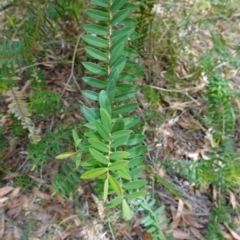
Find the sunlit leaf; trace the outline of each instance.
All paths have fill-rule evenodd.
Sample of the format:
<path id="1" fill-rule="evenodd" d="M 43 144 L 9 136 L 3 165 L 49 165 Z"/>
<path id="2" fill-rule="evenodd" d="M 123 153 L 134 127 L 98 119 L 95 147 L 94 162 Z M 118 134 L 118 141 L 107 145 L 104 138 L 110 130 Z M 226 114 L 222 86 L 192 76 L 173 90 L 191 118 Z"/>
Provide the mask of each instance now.
<path id="1" fill-rule="evenodd" d="M 132 214 L 129 206 L 126 200 L 124 199 L 123 198 L 122 207 L 124 219 L 128 221 L 129 220 L 132 218 Z"/>
<path id="2" fill-rule="evenodd" d="M 109 147 L 107 145 L 96 139 L 89 138 L 88 141 L 94 149 L 101 150 L 99 151 L 104 152 L 108 153 L 109 151 Z"/>
<path id="3" fill-rule="evenodd" d="M 101 108 L 100 109 L 101 121 L 104 127 L 106 128 L 107 132 L 110 132 L 111 128 L 111 118 L 107 111 L 105 109 Z"/>
<path id="4" fill-rule="evenodd" d="M 108 208 L 113 208 L 120 204 L 121 204 L 122 200 L 122 196 L 117 196 L 117 197 L 111 200 L 106 206 Z"/>
<path id="5" fill-rule="evenodd" d="M 130 155 L 128 152 L 124 151 L 114 151 L 116 152 L 112 152 L 109 157 L 110 157 L 110 159 L 116 160 L 120 160 L 126 158 Z"/>
<path id="6" fill-rule="evenodd" d="M 145 193 L 145 191 L 139 191 L 129 194 L 124 195 L 125 198 L 136 198 L 144 195 Z"/>
<path id="7" fill-rule="evenodd" d="M 106 91 L 102 90 L 99 95 L 99 101 L 100 107 L 106 110 L 111 117 L 111 104 L 110 102 L 107 94 Z"/>
<path id="8" fill-rule="evenodd" d="M 102 138 L 108 142 L 110 139 L 107 129 L 102 124 L 97 121 L 95 121 L 95 124 L 97 131 Z"/>
<path id="9" fill-rule="evenodd" d="M 83 153 L 79 152 L 78 152 L 75 157 L 75 163 L 76 167 L 79 167 L 81 162 L 81 154 Z"/>
<path id="10" fill-rule="evenodd" d="M 125 167 L 126 165 L 127 167 L 128 161 L 126 160 L 119 160 L 115 162 L 110 164 L 109 166 L 109 170 L 117 170 Z"/>
<path id="11" fill-rule="evenodd" d="M 133 148 L 128 150 L 129 154 L 130 152 L 129 158 L 134 158 L 146 152 L 147 148 L 147 146 L 137 146 L 139 147 L 135 147 Z"/>
<path id="12" fill-rule="evenodd" d="M 62 160 L 60 159 L 65 159 L 75 154 L 75 152 L 66 152 L 61 154 L 57 156 L 56 155 L 56 159 Z"/>
<path id="13" fill-rule="evenodd" d="M 123 184 L 123 188 L 128 189 L 135 189 L 140 188 L 146 185 L 147 183 L 147 181 L 145 180 L 137 180 L 135 181 L 134 181 Z"/>
<path id="14" fill-rule="evenodd" d="M 88 179 L 95 178 L 107 172 L 107 168 L 103 167 L 105 168 L 98 168 L 90 170 L 81 175 L 80 179 L 81 178 L 84 179 Z"/>
<path id="15" fill-rule="evenodd" d="M 115 178 L 113 176 L 109 175 L 108 178 L 111 185 L 117 194 L 120 196 L 122 195 L 122 190 L 119 184 Z"/>
<path id="16" fill-rule="evenodd" d="M 94 158 L 95 159 L 101 163 L 106 164 L 104 165 L 108 164 L 109 161 L 108 161 L 107 157 L 106 157 L 101 153 L 94 149 L 90 148 L 89 149 L 89 150 L 91 154 Z"/>

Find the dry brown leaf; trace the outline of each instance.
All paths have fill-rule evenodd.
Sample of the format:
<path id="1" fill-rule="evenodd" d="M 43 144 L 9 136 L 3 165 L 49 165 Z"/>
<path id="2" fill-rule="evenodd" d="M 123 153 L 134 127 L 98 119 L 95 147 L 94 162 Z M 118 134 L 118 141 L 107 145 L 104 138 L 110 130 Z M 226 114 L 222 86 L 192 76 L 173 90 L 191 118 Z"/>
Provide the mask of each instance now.
<path id="1" fill-rule="evenodd" d="M 0 197 L 2 197 L 6 195 L 11 192 L 14 188 L 10 186 L 5 186 L 7 187 L 0 188 Z"/>
<path id="2" fill-rule="evenodd" d="M 184 232 L 180 230 L 173 230 L 173 237 L 176 239 L 189 239 L 189 234 Z"/>
<path id="3" fill-rule="evenodd" d="M 17 173 L 11 173 L 9 174 L 2 179 L 6 180 L 11 179 L 19 176 L 21 174 Z"/>
<path id="4" fill-rule="evenodd" d="M 18 217 L 21 212 L 22 209 L 20 205 L 15 208 L 10 209 L 7 211 L 7 215 L 12 218 L 15 219 Z"/>
<path id="5" fill-rule="evenodd" d="M 12 192 L 9 197 L 10 201 L 12 201 L 16 196 L 17 198 L 17 194 L 18 195 L 20 191 L 20 187 L 16 187 L 18 188 L 15 188 Z"/>
<path id="6" fill-rule="evenodd" d="M 237 203 L 236 202 L 236 198 L 233 192 L 231 191 L 229 191 L 230 198 L 230 202 L 234 210 L 235 208 L 236 210 Z"/>
<path id="7" fill-rule="evenodd" d="M 40 191 L 36 188 L 32 188 L 32 193 L 36 196 L 42 199 L 46 200 L 50 200 L 53 198 L 48 194 L 44 193 Z"/>
<path id="8" fill-rule="evenodd" d="M 200 240 L 204 239 L 203 235 L 202 235 L 198 229 L 190 227 L 191 228 L 189 228 L 192 233 L 196 238 Z"/>
<path id="9" fill-rule="evenodd" d="M 28 209 L 32 211 L 38 211 L 44 213 L 46 213 L 46 210 L 39 205 L 37 204 L 31 204 L 29 208 Z"/>
<path id="10" fill-rule="evenodd" d="M 21 240 L 22 238 L 23 233 L 21 229 L 19 228 L 20 227 L 14 226 L 13 232 L 14 236 L 14 239 L 17 240 Z"/>
<path id="11" fill-rule="evenodd" d="M 0 198 L 0 204 L 6 205 L 2 203 L 6 202 L 9 198 L 7 197 L 4 197 Z"/>
<path id="12" fill-rule="evenodd" d="M 12 237 L 13 233 L 14 232 L 10 231 L 5 235 L 4 240 L 12 240 L 13 238 Z"/>
<path id="13" fill-rule="evenodd" d="M 45 183 L 45 181 L 41 179 L 36 177 L 29 174 L 28 176 L 35 181 L 39 183 Z"/>
<path id="14" fill-rule="evenodd" d="M 59 204 L 55 204 L 57 205 L 49 206 L 48 205 L 47 210 L 50 211 L 54 211 L 61 214 L 62 216 L 66 216 L 69 214 L 66 214 L 70 211 L 69 210 L 64 208 Z"/>
<path id="15" fill-rule="evenodd" d="M 233 230 L 229 227 L 227 223 L 223 222 L 225 223 L 223 223 L 224 225 L 227 229 L 231 235 L 232 235 L 235 240 L 240 240 L 240 236 Z"/>
<path id="16" fill-rule="evenodd" d="M 36 237 L 40 237 L 47 231 L 49 227 L 51 227 L 50 223 L 49 225 L 46 224 L 41 226 L 35 231 L 34 236 Z"/>
<path id="17" fill-rule="evenodd" d="M 53 216 L 49 214 L 46 213 L 37 212 L 33 213 L 33 214 L 37 220 L 44 221 L 42 222 L 48 221 L 53 218 Z"/>

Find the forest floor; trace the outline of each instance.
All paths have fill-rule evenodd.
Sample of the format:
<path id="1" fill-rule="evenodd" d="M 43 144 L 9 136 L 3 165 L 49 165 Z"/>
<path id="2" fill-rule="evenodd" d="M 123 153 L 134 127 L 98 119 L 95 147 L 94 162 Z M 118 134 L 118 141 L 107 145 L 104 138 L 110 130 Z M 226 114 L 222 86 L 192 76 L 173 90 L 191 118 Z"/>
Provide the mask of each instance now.
<path id="1" fill-rule="evenodd" d="M 148 147 L 146 158 L 146 165 L 151 166 L 155 175 L 146 170 L 143 177 L 150 181 L 149 193 L 154 194 L 160 204 L 165 206 L 165 215 L 162 220 L 170 219 L 168 226 L 164 225 L 161 231 L 166 232 L 171 229 L 174 239 L 183 239 L 190 240 L 207 239 L 210 225 L 218 229 L 227 240 L 240 240 L 240 188 L 231 188 L 224 191 L 209 184 L 203 184 L 199 187 L 181 173 L 168 168 L 169 164 L 183 160 L 190 163 L 198 162 L 201 158 L 208 162 L 211 150 L 215 145 L 213 133 L 205 121 L 205 114 L 209 108 L 206 96 L 209 80 L 204 71 L 196 72 L 202 67 L 200 58 L 209 52 L 218 44 L 223 45 L 234 57 L 239 50 L 240 40 L 240 11 L 239 6 L 227 5 L 225 7 L 212 5 L 206 1 L 198 1 L 195 5 L 185 0 L 170 4 L 155 4 L 150 28 L 138 61 L 144 68 L 144 75 L 137 83 L 138 94 L 136 98 L 140 105 L 135 113 L 142 118 L 142 131 L 146 136 L 145 143 Z M 0 239 L 32 240 L 45 239 L 86 239 L 90 240 L 111 239 L 136 239 L 151 240 L 151 236 L 141 224 L 142 216 L 136 211 L 132 222 L 123 222 L 119 211 L 106 213 L 107 219 L 102 219 L 99 210 L 103 204 L 96 196 L 91 181 L 84 181 L 76 185 L 77 194 L 64 197 L 57 193 L 53 194 L 53 185 L 56 174 L 62 170 L 59 161 L 55 159 L 54 154 L 43 161 L 42 166 L 38 166 L 29 156 L 29 141 L 24 131 L 19 133 L 19 123 L 13 118 L 4 118 L 2 125 L 3 134 L 5 141 L 0 142 L 1 173 L 0 194 Z M 66 30 L 62 21 L 61 34 L 52 40 L 54 44 L 46 43 L 46 48 L 43 44 L 45 54 L 37 56 L 35 64 L 44 74 L 47 90 L 59 94 L 61 111 L 51 116 L 32 116 L 33 121 L 41 137 L 47 136 L 49 130 L 55 133 L 61 128 L 81 127 L 84 119 L 80 109 L 83 104 L 88 106 L 90 104 L 80 92 L 88 87 L 81 79 L 82 73 L 81 61 L 85 58 L 82 41 L 73 34 L 80 31 L 78 27 L 72 25 Z M 236 93 L 240 88 L 240 68 L 231 66 L 226 58 L 224 63 L 219 63 L 222 75 L 229 81 L 229 85 Z M 29 65 L 16 72 L 19 82 L 18 86 L 29 95 L 34 92 L 26 76 Z M 234 151 L 240 153 L 240 123 L 236 121 L 233 146 Z M 9 26 L 11 12 L 0 12 L 0 31 Z M 153 178 L 158 175 L 170 183 L 179 194 L 176 195 Z M 72 141 L 67 138 L 65 146 L 60 145 L 59 154 L 71 148 Z M 7 113 L 8 106 L 2 97 L 0 103 L 0 113 Z M 220 217 L 222 210 L 225 217 L 220 224 L 214 225 L 215 218 Z M 239 113 L 240 102 L 237 97 L 233 102 L 235 109 Z M 54 142 L 64 137 L 65 131 L 61 136 L 55 137 Z M 43 149 L 42 155 L 51 150 L 51 145 L 48 149 Z M 219 37 L 214 43 L 214 34 Z M 224 208 L 219 208 L 223 201 Z"/>

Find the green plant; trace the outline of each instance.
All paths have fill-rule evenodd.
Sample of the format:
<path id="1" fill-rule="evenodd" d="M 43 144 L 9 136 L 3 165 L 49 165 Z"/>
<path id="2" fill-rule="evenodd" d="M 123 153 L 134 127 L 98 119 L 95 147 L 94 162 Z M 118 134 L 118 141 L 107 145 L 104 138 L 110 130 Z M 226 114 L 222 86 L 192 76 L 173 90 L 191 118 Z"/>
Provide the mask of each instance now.
<path id="1" fill-rule="evenodd" d="M 137 56 L 136 51 L 128 46 L 129 39 L 135 39 L 139 36 L 135 31 L 135 21 L 127 15 L 136 9 L 135 5 L 127 2 L 126 0 L 105 1 L 91 0 L 95 7 L 91 9 L 86 10 L 86 14 L 92 18 L 95 22 L 84 26 L 85 31 L 89 34 L 81 36 L 87 45 L 85 49 L 91 61 L 83 62 L 86 71 L 86 75 L 83 79 L 87 84 L 96 89 L 100 89 L 100 92 L 89 90 L 84 90 L 83 93 L 89 99 L 99 104 L 99 108 L 90 108 L 83 106 L 82 110 L 87 123 L 85 124 L 86 130 L 84 135 L 84 139 L 80 139 L 75 131 L 72 132 L 75 145 L 76 152 L 66 152 L 56 157 L 61 160 L 75 154 L 75 161 L 76 167 L 80 166 L 85 170 L 81 177 L 83 179 L 94 179 L 97 186 L 97 191 L 110 208 L 120 204 L 122 206 L 123 214 L 126 219 L 130 219 L 132 215 L 128 204 L 129 199 L 144 195 L 142 188 L 147 184 L 147 181 L 140 179 L 140 174 L 144 168 L 143 162 L 144 158 L 142 155 L 148 147 L 141 145 L 145 135 L 133 132 L 133 127 L 139 122 L 139 117 L 133 116 L 127 116 L 129 112 L 134 111 L 139 104 L 129 101 L 135 96 L 136 92 L 132 84 L 137 80 L 135 69 L 139 69 L 138 65 L 132 58 Z"/>
<path id="2" fill-rule="evenodd" d="M 167 219 L 165 215 L 164 206 L 157 207 L 155 206 L 159 206 L 159 202 L 158 204 L 155 199 L 150 195 L 146 195 L 136 199 L 134 203 L 135 207 L 137 211 L 143 211 L 145 212 L 144 216 L 145 216 L 141 222 L 146 229 L 148 233 L 152 233 L 151 234 L 152 239 L 156 240 L 160 240 L 171 239 L 171 233 L 167 226 L 168 222 L 169 224 L 169 219 Z"/>

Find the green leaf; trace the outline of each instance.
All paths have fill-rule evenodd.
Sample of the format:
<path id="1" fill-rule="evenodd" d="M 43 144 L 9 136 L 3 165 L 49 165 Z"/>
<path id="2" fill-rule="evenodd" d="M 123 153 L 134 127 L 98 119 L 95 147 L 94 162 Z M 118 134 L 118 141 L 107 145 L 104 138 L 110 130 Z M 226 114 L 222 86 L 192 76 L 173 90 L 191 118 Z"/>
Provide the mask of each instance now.
<path id="1" fill-rule="evenodd" d="M 75 154 L 75 152 L 65 152 L 55 157 L 57 159 L 62 160 L 60 159 L 65 159 Z"/>
<path id="2" fill-rule="evenodd" d="M 126 81 L 133 82 L 137 80 L 136 76 L 130 73 L 126 72 L 121 72 L 119 76 L 119 80 L 120 79 L 124 81 Z"/>
<path id="3" fill-rule="evenodd" d="M 111 11 L 114 11 L 112 12 L 116 11 L 122 7 L 127 1 L 128 0 L 115 0 L 112 5 L 111 7 Z"/>
<path id="4" fill-rule="evenodd" d="M 89 138 L 88 141 L 90 143 L 92 147 L 102 152 L 108 153 L 109 151 L 109 150 L 108 146 L 100 141 L 99 141 L 95 139 Z"/>
<path id="5" fill-rule="evenodd" d="M 90 90 L 84 90 L 82 91 L 83 95 L 92 100 L 97 101 L 99 96 L 98 95 L 98 94 Z"/>
<path id="6" fill-rule="evenodd" d="M 111 57 L 109 63 L 112 67 L 113 65 L 114 64 L 116 60 L 118 60 L 121 55 L 122 57 L 122 55 L 124 51 L 124 43 L 122 42 L 114 48 L 111 52 Z"/>
<path id="7" fill-rule="evenodd" d="M 136 93 L 136 91 L 127 91 L 129 92 L 125 92 L 115 96 L 114 101 L 117 102 L 118 102 L 130 99 L 134 97 L 135 97 Z"/>
<path id="8" fill-rule="evenodd" d="M 131 174 L 129 175 L 133 177 L 137 176 L 139 176 L 137 175 L 145 169 L 145 166 L 140 166 L 142 167 L 135 168 L 132 170 L 131 170 L 129 174 Z"/>
<path id="9" fill-rule="evenodd" d="M 114 140 L 115 139 L 125 136 L 129 136 L 132 131 L 133 130 L 119 130 L 121 131 L 117 131 L 111 134 L 111 136 Z"/>
<path id="10" fill-rule="evenodd" d="M 147 181 L 145 180 L 137 180 L 123 184 L 123 188 L 128 189 L 128 190 L 131 189 L 135 189 L 140 188 L 146 185 L 147 183 Z"/>
<path id="11" fill-rule="evenodd" d="M 98 6 L 103 7 L 108 7 L 109 5 L 109 1 L 107 0 L 91 0 L 92 3 Z"/>
<path id="12" fill-rule="evenodd" d="M 151 215 L 147 215 L 142 221 L 141 223 L 145 226 L 148 226 L 154 222 L 154 220 L 153 220 Z"/>
<path id="13" fill-rule="evenodd" d="M 113 102 L 114 96 L 115 98 L 116 86 L 116 80 L 114 78 L 110 78 L 109 82 L 108 83 L 106 91 L 109 98 L 110 102 Z M 117 73 L 117 70 L 116 71 Z"/>
<path id="14" fill-rule="evenodd" d="M 117 171 L 118 175 L 127 180 L 132 180 L 132 178 L 130 174 L 128 173 L 129 172 L 124 169 L 124 168 L 122 169 L 121 169 Z"/>
<path id="15" fill-rule="evenodd" d="M 99 164 L 99 162 L 94 159 L 89 159 L 85 161 L 84 161 L 82 165 L 82 167 L 91 167 L 95 166 Z"/>
<path id="16" fill-rule="evenodd" d="M 100 135 L 96 132 L 89 131 L 91 132 L 85 132 L 84 135 L 89 138 L 93 138 L 99 140 L 101 140 L 102 139 Z"/>
<path id="17" fill-rule="evenodd" d="M 114 151 L 116 152 L 112 152 L 109 157 L 111 158 L 109 159 L 116 160 L 120 160 L 128 157 L 129 155 L 129 153 L 125 151 Z"/>
<path id="18" fill-rule="evenodd" d="M 134 167 L 143 162 L 144 161 L 144 157 L 140 156 L 142 157 L 137 157 L 130 160 L 128 166 L 129 168 Z"/>
<path id="19" fill-rule="evenodd" d="M 82 62 L 83 66 L 91 73 L 96 74 L 105 74 L 107 73 L 106 68 L 104 68 L 100 66 L 97 64 L 90 62 Z"/>
<path id="20" fill-rule="evenodd" d="M 107 172 L 107 168 L 103 167 L 105 168 L 98 168 L 90 170 L 81 175 L 80 179 L 81 178 L 84 179 L 88 179 L 95 178 Z"/>
<path id="21" fill-rule="evenodd" d="M 128 204 L 126 200 L 124 198 L 122 204 L 123 215 L 124 219 L 128 221 L 129 220 L 131 220 L 132 216 L 129 205 Z"/>
<path id="22" fill-rule="evenodd" d="M 130 152 L 129 158 L 134 158 L 146 152 L 147 148 L 147 146 L 137 146 L 139 147 L 135 147 L 133 148 L 128 150 L 129 154 Z"/>
<path id="23" fill-rule="evenodd" d="M 144 140 L 145 136 L 141 134 L 134 134 L 132 135 L 131 135 L 125 144 L 128 145 L 135 145 L 140 143 Z"/>
<path id="24" fill-rule="evenodd" d="M 111 185 L 115 191 L 119 196 L 122 196 L 122 190 L 119 184 L 115 178 L 113 176 L 109 175 L 108 174 L 108 178 Z"/>
<path id="25" fill-rule="evenodd" d="M 139 104 L 137 103 L 130 103 L 117 107 L 112 110 L 113 114 L 121 114 L 128 113 L 132 111 L 137 108 Z"/>
<path id="26" fill-rule="evenodd" d="M 107 35 L 108 33 L 108 28 L 97 24 L 85 24 L 83 28 L 85 28 L 83 29 L 89 33 L 99 35 Z M 131 34 L 133 32 L 132 30 Z"/>
<path id="27" fill-rule="evenodd" d="M 138 57 L 139 55 L 136 50 L 135 50 L 131 48 L 125 47 L 124 50 L 124 55 L 129 58 L 134 57 Z"/>
<path id="28" fill-rule="evenodd" d="M 89 149 L 89 150 L 91 154 L 94 158 L 95 159 L 99 162 L 104 164 L 108 164 L 109 162 L 109 160 L 101 153 L 94 149 L 90 148 Z"/>
<path id="29" fill-rule="evenodd" d="M 100 111 L 101 121 L 103 125 L 107 131 L 108 132 L 110 132 L 111 128 L 111 118 L 107 111 L 105 109 L 101 108 L 100 107 Z"/>
<path id="30" fill-rule="evenodd" d="M 91 47 L 86 47 L 84 48 L 87 53 L 93 58 L 97 59 L 101 61 L 108 61 L 108 59 L 107 54 L 95 48 Z"/>
<path id="31" fill-rule="evenodd" d="M 108 194 L 108 189 L 109 185 L 108 181 L 108 177 L 107 177 L 104 183 L 104 188 L 103 197 L 103 201 L 106 202 Z"/>
<path id="32" fill-rule="evenodd" d="M 116 70 L 118 71 L 118 74 L 119 72 L 120 74 L 125 66 L 126 62 L 126 58 L 127 57 L 123 56 L 121 57 L 117 60 L 115 61 L 117 62 L 114 62 L 113 70 L 117 69 Z"/>
<path id="33" fill-rule="evenodd" d="M 126 27 L 124 27 L 119 29 L 112 33 L 113 34 L 109 37 L 114 41 L 115 41 L 119 39 L 120 37 L 128 35 L 126 36 L 128 36 L 134 32 L 134 27 L 130 26 L 130 27 L 128 26 Z"/>
<path id="34" fill-rule="evenodd" d="M 117 196 L 117 197 L 111 200 L 106 206 L 108 208 L 113 208 L 120 204 L 122 201 L 122 196 Z"/>
<path id="35" fill-rule="evenodd" d="M 82 111 L 86 120 L 89 122 L 92 122 L 96 120 L 97 118 L 98 120 L 98 117 L 95 111 L 94 112 L 92 108 L 88 108 L 84 106 L 82 108 Z"/>
<path id="36" fill-rule="evenodd" d="M 122 130 L 124 127 L 124 122 L 122 118 L 118 118 L 113 125 L 111 131 L 111 133 L 115 133 L 114 132 Z"/>
<path id="37" fill-rule="evenodd" d="M 110 164 L 109 167 L 110 170 L 118 170 L 126 166 L 127 166 L 128 162 L 127 160 L 119 160 L 115 162 Z"/>
<path id="38" fill-rule="evenodd" d="M 87 35 L 83 35 L 82 38 L 84 41 L 93 46 L 101 48 L 107 48 L 108 46 L 108 41 L 105 40 L 96 36 Z"/>
<path id="39" fill-rule="evenodd" d="M 138 5 L 131 3 L 128 2 L 127 4 L 126 2 L 122 8 L 127 9 L 130 11 L 136 11 L 138 9 Z"/>
<path id="40" fill-rule="evenodd" d="M 127 26 L 134 26 L 138 24 L 138 21 L 132 18 L 125 18 L 122 23 L 123 24 Z"/>
<path id="41" fill-rule="evenodd" d="M 82 78 L 84 82 L 93 87 L 98 88 L 106 88 L 107 84 L 107 82 L 102 81 L 95 78 L 89 77 L 84 77 Z"/>
<path id="42" fill-rule="evenodd" d="M 112 45 L 110 49 L 111 52 L 113 52 L 115 48 L 117 48 L 121 42 L 122 43 L 123 43 L 125 46 L 128 40 L 128 36 L 126 35 L 127 36 L 123 36 L 115 41 Z"/>
<path id="43" fill-rule="evenodd" d="M 132 198 L 130 199 L 135 198 L 142 196 L 147 192 L 144 191 L 140 191 L 136 192 L 129 194 L 124 195 L 125 198 Z"/>
<path id="44" fill-rule="evenodd" d="M 108 21 L 109 19 L 109 14 L 106 12 L 96 9 L 88 9 L 87 11 L 86 9 L 86 14 L 96 20 L 103 21 Z"/>
<path id="45" fill-rule="evenodd" d="M 102 138 L 108 142 L 110 139 L 107 129 L 100 123 L 97 121 L 95 121 L 95 125 L 98 133 L 99 133 Z"/>
<path id="46" fill-rule="evenodd" d="M 111 105 L 107 94 L 106 91 L 102 90 L 99 95 L 99 103 L 100 107 L 106 110 L 111 117 Z"/>
<path id="47" fill-rule="evenodd" d="M 133 116 L 135 117 L 127 118 L 123 119 L 126 121 L 124 121 L 125 125 L 125 129 L 130 129 L 136 126 L 140 121 L 140 117 L 138 116 Z"/>
<path id="48" fill-rule="evenodd" d="M 122 22 L 128 15 L 129 11 L 126 9 L 122 9 L 124 10 L 121 10 L 112 18 L 110 22 L 112 26 L 113 26 Z"/>
<path id="49" fill-rule="evenodd" d="M 74 130 L 72 130 L 72 136 L 74 140 L 75 148 L 79 147 L 80 144 L 82 140 L 80 139 L 76 131 Z"/>
<path id="50" fill-rule="evenodd" d="M 126 136 L 122 136 L 115 139 L 111 142 L 111 148 L 116 148 L 120 146 L 124 145 L 124 143 L 128 140 L 129 136 L 130 135 L 124 135 Z"/>
<path id="51" fill-rule="evenodd" d="M 75 164 L 77 168 L 80 166 L 81 160 L 81 154 L 83 153 L 79 152 L 78 152 L 75 157 Z"/>
<path id="52" fill-rule="evenodd" d="M 134 85 L 119 83 L 117 83 L 116 86 L 116 88 L 118 92 L 122 92 L 133 91 L 135 89 Z"/>

